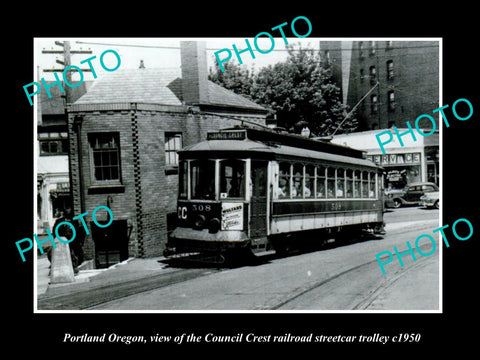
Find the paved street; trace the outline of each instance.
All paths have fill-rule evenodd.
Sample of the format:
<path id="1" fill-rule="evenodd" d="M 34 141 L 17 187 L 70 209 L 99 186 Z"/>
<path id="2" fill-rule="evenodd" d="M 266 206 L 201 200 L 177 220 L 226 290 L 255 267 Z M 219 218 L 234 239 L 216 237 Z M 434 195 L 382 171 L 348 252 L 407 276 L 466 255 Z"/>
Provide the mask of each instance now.
<path id="1" fill-rule="evenodd" d="M 158 277 L 135 279 L 129 288 L 122 287 L 123 293 L 101 301 L 86 303 L 93 293 L 83 291 L 74 293 L 69 297 L 70 308 L 75 308 L 76 299 L 87 304 L 80 308 L 95 310 L 439 310 L 439 259 L 438 248 L 432 256 L 424 257 L 417 254 L 417 262 L 413 261 L 409 254 L 402 257 L 404 267 L 400 266 L 396 257 L 385 268 L 387 273 L 383 275 L 374 255 L 383 251 L 392 251 L 396 245 L 400 252 L 407 250 L 406 240 L 413 244 L 420 234 L 431 234 L 432 230 L 438 227 L 438 210 L 429 210 L 415 207 L 397 209 L 386 213 L 387 235 L 342 246 L 331 245 L 319 250 L 283 257 L 273 256 L 260 263 L 225 269 L 178 268 L 159 263 L 153 274 Z M 431 249 L 431 244 L 422 242 L 422 250 L 427 254 Z"/>

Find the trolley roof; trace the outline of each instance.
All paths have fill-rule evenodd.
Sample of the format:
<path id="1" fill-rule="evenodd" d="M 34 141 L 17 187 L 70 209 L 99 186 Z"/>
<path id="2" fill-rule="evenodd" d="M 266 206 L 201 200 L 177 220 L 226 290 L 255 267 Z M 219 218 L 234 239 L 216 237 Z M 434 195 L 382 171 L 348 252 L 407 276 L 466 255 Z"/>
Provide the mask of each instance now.
<path id="1" fill-rule="evenodd" d="M 229 156 L 250 157 L 257 156 L 257 157 L 273 159 L 284 158 L 301 158 L 309 160 L 322 160 L 330 162 L 336 162 L 371 167 L 379 167 L 372 162 L 363 158 L 363 152 L 359 150 L 339 145 L 327 143 L 322 141 L 309 139 L 294 135 L 277 133 L 272 131 L 258 130 L 249 128 L 243 129 L 234 128 L 208 133 L 207 140 L 184 148 L 179 153 L 181 157 L 190 159 L 211 157 L 211 152 L 215 153 L 215 158 L 228 153 Z"/>

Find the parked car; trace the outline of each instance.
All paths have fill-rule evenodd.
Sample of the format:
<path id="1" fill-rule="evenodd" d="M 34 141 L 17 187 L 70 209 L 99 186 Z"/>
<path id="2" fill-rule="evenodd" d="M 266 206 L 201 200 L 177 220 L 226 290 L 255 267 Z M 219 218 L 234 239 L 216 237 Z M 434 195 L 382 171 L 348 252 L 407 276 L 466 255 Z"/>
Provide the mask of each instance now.
<path id="1" fill-rule="evenodd" d="M 386 191 L 385 195 L 386 195 L 385 203 L 386 207 L 398 208 L 402 206 L 411 205 L 421 205 L 421 197 L 426 193 L 434 192 L 438 192 L 439 190 L 438 186 L 435 183 L 427 182 L 408 183 L 403 189 L 401 189 Z"/>
<path id="2" fill-rule="evenodd" d="M 433 191 L 435 192 L 430 192 L 426 193 L 420 198 L 421 204 L 422 206 L 427 207 L 434 207 L 439 210 L 439 191 Z"/>

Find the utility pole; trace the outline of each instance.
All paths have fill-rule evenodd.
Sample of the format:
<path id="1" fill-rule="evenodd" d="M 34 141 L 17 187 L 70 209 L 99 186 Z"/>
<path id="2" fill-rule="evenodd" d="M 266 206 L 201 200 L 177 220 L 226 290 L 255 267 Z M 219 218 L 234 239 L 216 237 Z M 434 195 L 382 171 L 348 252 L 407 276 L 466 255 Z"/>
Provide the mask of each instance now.
<path id="1" fill-rule="evenodd" d="M 56 63 L 63 65 L 63 69 L 44 69 L 43 72 L 62 72 L 71 65 L 71 54 L 92 54 L 92 50 L 71 50 L 70 41 L 55 41 L 55 44 L 64 48 L 61 50 L 42 50 L 42 54 L 59 54 L 63 56 L 63 60 L 56 60 Z M 70 86 L 65 86 L 65 95 L 66 103 L 68 104 L 72 102 L 71 90 Z M 71 71 L 68 71 L 65 75 L 66 81 L 70 84 L 72 83 L 71 78 Z M 91 69 L 81 69 L 82 72 L 91 71 Z"/>

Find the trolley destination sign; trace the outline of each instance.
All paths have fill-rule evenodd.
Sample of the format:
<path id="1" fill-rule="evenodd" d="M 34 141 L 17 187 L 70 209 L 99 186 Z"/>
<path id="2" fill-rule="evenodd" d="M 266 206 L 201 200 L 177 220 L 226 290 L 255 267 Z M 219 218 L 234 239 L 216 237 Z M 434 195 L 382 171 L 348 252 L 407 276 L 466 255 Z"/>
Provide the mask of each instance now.
<path id="1" fill-rule="evenodd" d="M 207 140 L 245 140 L 246 138 L 246 131 L 244 130 L 238 130 L 240 131 L 220 132 L 211 132 L 207 133 Z"/>

